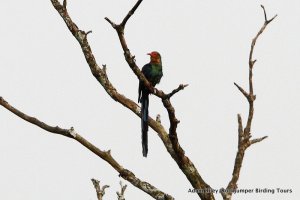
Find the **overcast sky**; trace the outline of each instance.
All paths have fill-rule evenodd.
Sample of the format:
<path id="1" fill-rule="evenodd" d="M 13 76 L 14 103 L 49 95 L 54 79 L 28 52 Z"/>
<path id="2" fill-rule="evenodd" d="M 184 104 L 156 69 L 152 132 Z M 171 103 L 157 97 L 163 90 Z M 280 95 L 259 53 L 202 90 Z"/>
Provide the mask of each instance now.
<path id="1" fill-rule="evenodd" d="M 270 24 L 258 41 L 254 54 L 257 61 L 254 70 L 254 89 L 257 96 L 252 131 L 253 137 L 270 136 L 267 140 L 252 146 L 247 150 L 238 184 L 241 189 L 269 188 L 293 189 L 291 194 L 278 193 L 235 195 L 235 199 L 251 200 L 279 199 L 292 200 L 299 199 L 300 166 L 299 162 L 300 86 L 300 40 L 300 0 L 228 1 L 189 0 L 185 1 L 165 0 L 145 0 L 128 23 L 126 30 L 127 42 L 140 67 L 149 61 L 148 52 L 156 50 L 162 54 L 164 77 L 157 87 L 169 92 L 181 83 L 189 83 L 189 87 L 172 98 L 179 119 L 178 136 L 185 151 L 198 169 L 203 178 L 215 189 L 226 187 L 230 179 L 237 147 L 237 113 L 241 113 L 245 123 L 248 108 L 247 101 L 234 86 L 233 81 L 247 89 L 249 44 L 265 20 L 260 4 L 265 5 L 269 18 L 278 13 L 278 18 Z M 191 185 L 167 152 L 161 141 L 153 131 L 149 129 L 149 154 L 147 159 L 142 158 L 140 121 L 133 113 L 111 99 L 92 75 L 77 42 L 49 1 L 33 0 L 29 1 L 1 1 L 0 6 L 1 35 L 0 58 L 0 95 L 17 108 L 51 125 L 58 125 L 63 128 L 75 127 L 76 131 L 103 150 L 111 149 L 114 157 L 123 166 L 131 170 L 141 179 L 149 182 L 177 199 L 196 200 L 199 196 L 187 192 Z M 111 186 L 106 192 L 105 199 L 116 199 L 120 179 L 117 173 L 105 162 L 74 141 L 64 137 L 47 133 L 43 130 L 20 119 L 0 106 L 0 199 L 19 200 L 69 200 L 95 200 L 96 196 L 90 178 L 95 178 Z M 137 79 L 126 63 L 115 31 L 103 18 L 107 17 L 119 23 L 134 4 L 136 0 L 84 0 L 68 0 L 68 12 L 81 30 L 94 31 L 88 37 L 98 64 L 107 64 L 107 75 L 119 92 L 136 101 L 138 84 Z M 154 117 L 160 112 L 164 126 L 169 127 L 167 114 L 158 98 L 150 96 L 150 114 Z M 126 199 L 153 199 L 127 182 Z M 216 199 L 221 199 L 221 195 L 216 195 Z"/>

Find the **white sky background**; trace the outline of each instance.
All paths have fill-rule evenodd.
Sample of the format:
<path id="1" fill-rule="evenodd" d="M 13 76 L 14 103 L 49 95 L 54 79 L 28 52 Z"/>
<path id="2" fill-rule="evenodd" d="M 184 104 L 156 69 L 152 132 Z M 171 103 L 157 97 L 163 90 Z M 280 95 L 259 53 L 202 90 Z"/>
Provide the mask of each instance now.
<path id="1" fill-rule="evenodd" d="M 125 32 L 129 47 L 141 67 L 150 60 L 146 54 L 153 50 L 159 51 L 163 57 L 164 75 L 158 88 L 169 92 L 181 83 L 189 83 L 189 87 L 172 98 L 179 120 L 178 135 L 182 146 L 205 180 L 215 189 L 225 187 L 230 179 L 237 147 L 237 113 L 241 113 L 245 122 L 248 109 L 247 101 L 234 86 L 233 81 L 247 89 L 248 57 L 251 40 L 264 22 L 263 13 L 260 4 L 265 5 L 269 18 L 278 13 L 278 18 L 270 24 L 258 41 L 253 58 L 258 59 L 254 69 L 254 87 L 257 98 L 252 133 L 254 138 L 269 135 L 268 139 L 251 147 L 246 153 L 240 178 L 238 184 L 240 188 L 284 188 L 293 189 L 293 194 L 258 194 L 236 195 L 234 199 L 279 199 L 292 200 L 299 199 L 299 153 L 300 69 L 299 53 L 300 49 L 300 0 L 250 1 L 203 1 L 145 0 L 128 23 Z M 142 158 L 140 121 L 133 113 L 111 99 L 92 75 L 77 42 L 49 1 L 32 0 L 28 1 L 1 1 L 0 6 L 1 36 L 0 59 L 0 95 L 17 108 L 51 125 L 58 125 L 63 128 L 74 126 L 77 131 L 103 150 L 111 149 L 114 157 L 125 167 L 131 170 L 141 179 L 147 181 L 178 199 L 196 200 L 199 196 L 187 192 L 191 185 L 166 151 L 161 141 L 153 131 L 149 131 L 149 155 L 147 159 Z M 106 192 L 105 199 L 118 199 L 115 193 L 119 188 L 119 178 L 117 173 L 105 162 L 74 141 L 61 136 L 50 134 L 39 128 L 24 121 L 0 106 L 0 199 L 60 200 L 67 199 L 80 200 L 84 199 L 95 200 L 96 196 L 90 178 L 94 177 L 111 186 Z M 119 23 L 134 4 L 135 0 L 86 1 L 68 0 L 68 10 L 75 23 L 85 31 L 94 31 L 88 37 L 98 64 L 106 64 L 108 76 L 119 92 L 137 102 L 137 79 L 126 63 L 115 30 L 104 20 L 106 16 Z M 150 96 L 150 116 L 160 113 L 165 127 L 169 127 L 167 114 L 158 98 Z M 153 199 L 127 182 L 126 199 Z M 221 199 L 221 195 L 216 195 L 216 199 Z"/>

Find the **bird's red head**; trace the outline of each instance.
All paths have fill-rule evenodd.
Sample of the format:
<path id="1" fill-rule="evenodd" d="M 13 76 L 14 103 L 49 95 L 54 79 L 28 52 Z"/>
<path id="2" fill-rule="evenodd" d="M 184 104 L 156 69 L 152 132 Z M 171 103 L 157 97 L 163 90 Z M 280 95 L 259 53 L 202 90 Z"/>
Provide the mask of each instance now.
<path id="1" fill-rule="evenodd" d="M 154 64 L 161 64 L 161 58 L 160 54 L 156 51 L 153 51 L 153 52 L 146 54 L 149 55 L 150 55 L 150 62 Z"/>

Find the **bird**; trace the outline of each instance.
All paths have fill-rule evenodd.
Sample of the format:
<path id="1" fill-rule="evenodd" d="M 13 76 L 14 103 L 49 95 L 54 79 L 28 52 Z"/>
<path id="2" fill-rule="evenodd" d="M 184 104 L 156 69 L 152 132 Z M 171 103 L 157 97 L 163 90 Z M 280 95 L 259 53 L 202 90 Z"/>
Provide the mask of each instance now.
<path id="1" fill-rule="evenodd" d="M 138 103 L 141 103 L 141 121 L 142 143 L 142 152 L 144 157 L 147 157 L 148 151 L 148 119 L 149 97 L 150 91 L 144 84 L 140 79 L 139 83 L 138 96 Z M 163 75 L 162 66 L 162 61 L 160 53 L 156 51 L 151 51 L 153 52 L 146 54 L 150 56 L 150 62 L 146 64 L 142 67 L 142 72 L 147 80 L 148 80 L 153 87 L 155 87 L 155 85 L 159 83 Z"/>

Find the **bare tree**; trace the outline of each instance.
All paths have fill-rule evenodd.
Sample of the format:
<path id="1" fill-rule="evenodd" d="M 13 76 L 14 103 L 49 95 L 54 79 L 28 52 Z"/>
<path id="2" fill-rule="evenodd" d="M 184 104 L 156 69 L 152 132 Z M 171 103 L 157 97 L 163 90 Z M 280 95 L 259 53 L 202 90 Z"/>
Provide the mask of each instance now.
<path id="1" fill-rule="evenodd" d="M 177 132 L 177 127 L 180 122 L 176 117 L 175 110 L 171 102 L 171 98 L 180 91 L 187 87 L 187 84 L 182 84 L 172 91 L 168 93 L 153 87 L 141 72 L 135 61 L 135 57 L 131 52 L 128 47 L 124 33 L 126 24 L 136 11 L 143 0 L 138 1 L 119 24 L 115 23 L 107 17 L 104 19 L 109 22 L 116 31 L 120 41 L 121 46 L 124 52 L 124 56 L 129 66 L 138 79 L 158 98 L 162 101 L 163 106 L 167 110 L 170 123 L 169 131 L 161 124 L 159 117 L 155 120 L 150 117 L 148 122 L 150 127 L 156 132 L 162 141 L 166 149 L 196 191 L 200 199 L 205 200 L 215 200 L 213 188 L 201 177 L 200 173 L 191 160 L 186 154 L 178 139 Z M 162 191 L 151 184 L 141 180 L 130 170 L 124 167 L 117 161 L 113 157 L 110 150 L 104 151 L 94 145 L 82 136 L 72 127 L 69 129 L 61 128 L 57 126 L 51 126 L 40 120 L 24 113 L 15 108 L 0 96 L 0 104 L 7 109 L 19 117 L 49 132 L 68 137 L 75 140 L 105 161 L 120 174 L 118 175 L 139 189 L 148 194 L 155 199 L 164 200 L 174 199 L 174 197 Z M 238 188 L 237 184 L 246 149 L 252 145 L 265 139 L 267 136 L 260 138 L 252 139 L 251 128 L 254 111 L 254 106 L 255 96 L 253 86 L 253 68 L 256 60 L 253 60 L 253 53 L 256 42 L 267 26 L 276 16 L 268 20 L 265 9 L 262 5 L 264 13 L 264 24 L 252 41 L 249 56 L 249 92 L 247 92 L 241 87 L 238 84 L 234 83 L 239 90 L 247 98 L 249 105 L 249 111 L 246 126 L 243 127 L 241 114 L 238 114 L 238 150 L 236 155 L 232 177 L 225 189 L 222 189 L 221 193 L 224 200 L 230 200 L 234 191 Z M 93 75 L 105 90 L 110 97 L 130 110 L 139 117 L 141 117 L 140 108 L 135 102 L 117 91 L 110 81 L 106 73 L 106 65 L 99 66 L 94 56 L 87 37 L 91 31 L 86 32 L 80 29 L 75 23 L 70 16 L 67 9 L 67 1 L 64 0 L 62 5 L 58 0 L 50 0 L 53 6 L 65 22 L 67 27 L 71 33 L 76 39 L 80 45 L 88 65 Z M 109 186 L 105 185 L 101 189 L 99 181 L 92 179 L 99 200 L 104 196 L 104 190 Z M 124 199 L 124 192 L 127 186 L 121 185 L 121 193 L 117 192 L 118 199 Z"/>

